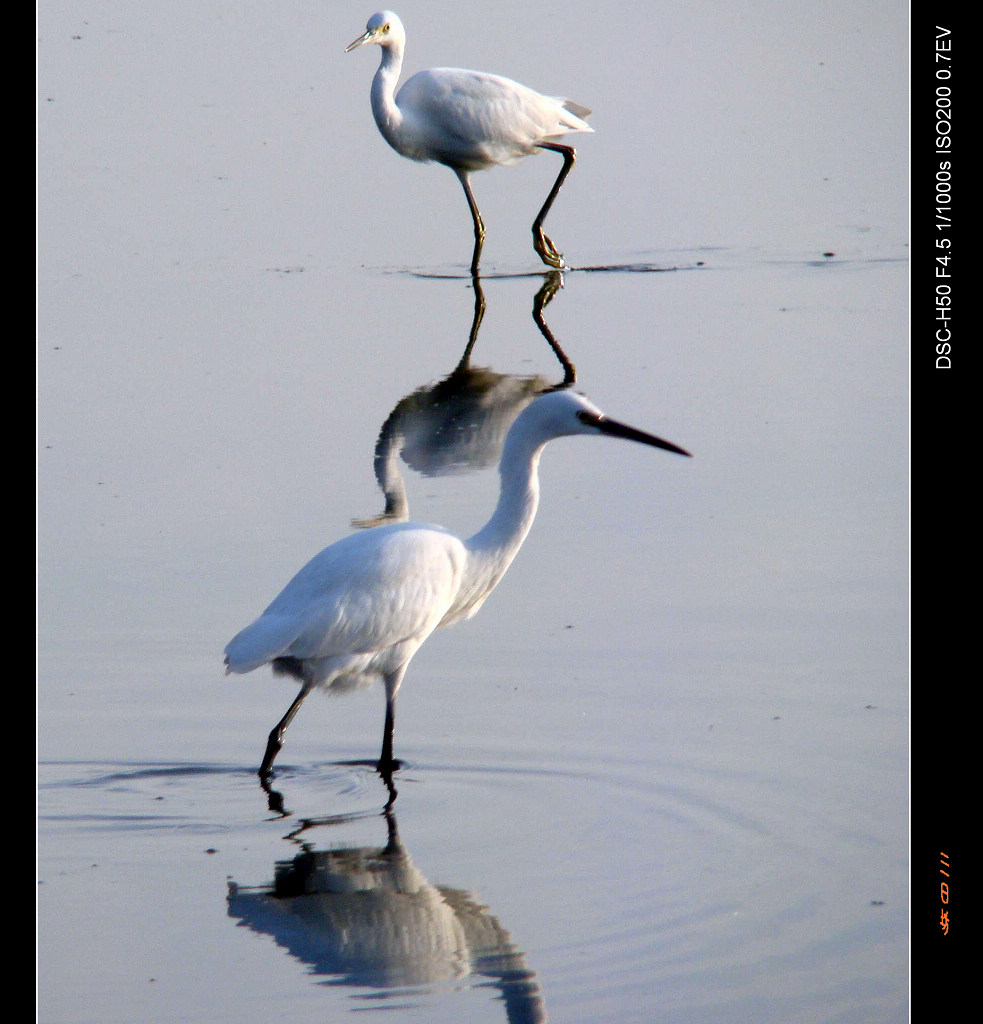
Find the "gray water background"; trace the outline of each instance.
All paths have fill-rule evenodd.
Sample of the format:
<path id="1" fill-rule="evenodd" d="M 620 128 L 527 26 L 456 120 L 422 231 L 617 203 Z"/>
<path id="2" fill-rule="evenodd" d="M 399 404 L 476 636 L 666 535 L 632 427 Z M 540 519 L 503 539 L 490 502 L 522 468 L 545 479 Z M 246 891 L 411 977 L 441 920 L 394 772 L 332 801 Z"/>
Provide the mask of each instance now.
<path id="1" fill-rule="evenodd" d="M 309 556 L 384 506 L 372 461 L 382 425 L 406 397 L 449 376 L 471 332 L 470 220 L 452 173 L 399 159 L 377 134 L 367 100 L 378 51 L 343 52 L 373 10 L 327 3 L 133 5 L 109 1 L 39 7 L 38 596 L 39 1021 L 50 1022 L 357 1020 L 635 1022 L 889 1022 L 907 1020 L 907 411 L 906 6 L 898 3 L 483 4 L 403 3 L 408 70 L 448 63 L 496 71 L 592 107 L 593 126 L 547 226 L 573 268 L 543 313 L 585 392 L 608 413 L 687 447 L 694 459 L 598 440 L 562 439 L 544 453 L 539 519 L 504 582 L 473 621 L 432 637 L 414 660 L 399 698 L 399 857 L 377 858 L 391 839 L 380 780 L 358 761 L 376 756 L 383 722 L 381 692 L 309 700 L 289 731 L 277 781 L 287 814 L 272 813 L 254 775 L 268 732 L 295 692 L 266 671 L 226 678 L 220 651 Z M 488 231 L 483 268 L 487 311 L 469 363 L 483 381 L 513 392 L 559 382 L 564 371 L 530 313 L 544 278 L 527 230 L 557 166 L 547 155 L 474 178 Z M 297 905 L 268 896 L 278 863 L 325 857 L 345 911 L 397 932 L 408 901 L 428 955 L 407 961 L 382 942 L 372 956 L 337 925 L 338 899 Z M 398 459 L 412 515 L 468 534 L 488 518 L 497 484 L 494 467 L 433 477 Z M 480 956 L 475 929 L 499 937 Z"/>

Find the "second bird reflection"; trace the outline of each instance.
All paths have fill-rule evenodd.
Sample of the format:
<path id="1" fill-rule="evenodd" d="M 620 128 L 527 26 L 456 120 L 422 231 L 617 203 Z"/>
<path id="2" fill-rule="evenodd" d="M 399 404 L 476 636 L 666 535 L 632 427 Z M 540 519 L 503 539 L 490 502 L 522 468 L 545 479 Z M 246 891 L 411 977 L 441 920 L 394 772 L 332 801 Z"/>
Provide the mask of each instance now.
<path id="1" fill-rule="evenodd" d="M 374 472 L 386 503 L 381 514 L 351 520 L 354 527 L 367 528 L 390 522 L 406 521 L 410 511 L 399 461 L 427 478 L 485 469 L 498 463 L 507 430 L 521 411 L 539 395 L 555 388 L 571 386 L 576 380 L 576 370 L 545 321 L 544 310 L 562 285 L 562 274 L 555 272 L 548 273 L 533 302 L 533 319 L 564 371 L 561 379 L 553 382 L 542 376 L 522 376 L 497 372 L 487 367 L 472 366 L 471 359 L 487 305 L 479 278 L 473 277 L 474 311 L 467 347 L 452 372 L 436 383 L 421 386 L 399 401 L 382 425 L 375 450 Z"/>

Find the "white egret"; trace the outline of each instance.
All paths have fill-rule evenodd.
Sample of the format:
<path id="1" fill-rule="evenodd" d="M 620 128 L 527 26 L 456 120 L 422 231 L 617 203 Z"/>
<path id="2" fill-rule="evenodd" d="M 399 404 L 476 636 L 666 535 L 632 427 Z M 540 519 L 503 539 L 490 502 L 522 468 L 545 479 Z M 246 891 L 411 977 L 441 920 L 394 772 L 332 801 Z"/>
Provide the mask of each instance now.
<path id="1" fill-rule="evenodd" d="M 287 728 L 307 695 L 317 687 L 341 693 L 382 681 L 386 694 L 385 726 L 378 770 L 388 782 L 398 765 L 393 756 L 395 698 L 412 656 L 435 629 L 473 616 L 503 576 L 531 528 L 538 504 L 538 465 L 543 446 L 552 439 L 574 435 L 605 435 L 639 442 L 683 455 L 690 453 L 666 441 L 610 419 L 584 397 L 566 389 L 541 395 L 519 414 L 506 436 L 500 463 L 500 492 L 495 511 L 485 526 L 469 539 L 460 539 L 439 526 L 411 522 L 395 523 L 352 534 L 320 552 L 296 574 L 260 617 L 234 637 L 224 650 L 227 673 L 246 673 L 270 663 L 275 673 L 293 676 L 302 688 L 280 722 L 271 731 L 259 775 L 267 781 Z"/>
<path id="2" fill-rule="evenodd" d="M 421 162 L 437 161 L 453 169 L 462 184 L 473 219 L 475 242 L 470 273 L 476 277 L 485 230 L 470 184 L 471 172 L 510 163 L 546 148 L 562 155 L 563 166 L 532 226 L 535 249 L 545 264 L 563 270 L 563 257 L 543 231 L 543 223 L 577 156 L 573 147 L 555 141 L 568 134 L 594 131 L 585 121 L 591 110 L 563 98 L 544 96 L 506 77 L 455 68 L 438 68 L 421 71 L 409 78 L 394 97 L 401 69 L 406 35 L 400 19 L 390 11 L 381 11 L 369 18 L 366 32 L 346 48 L 346 53 L 369 42 L 382 47 L 382 58 L 372 83 L 371 106 L 379 130 L 390 146 L 403 156 Z"/>
<path id="3" fill-rule="evenodd" d="M 512 1024 L 546 1024 L 547 1014 L 542 989 L 524 954 L 499 918 L 474 892 L 431 882 L 418 867 L 399 836 L 394 809 L 388 804 L 383 813 L 389 830 L 386 846 L 334 846 L 318 850 L 306 829 L 353 819 L 354 815 L 307 819 L 289 836 L 303 848 L 292 860 L 276 862 L 273 886 L 244 886 L 228 881 L 228 915 L 258 935 L 269 935 L 319 979 L 328 976 L 332 985 L 406 990 L 409 986 L 461 985 L 465 978 L 495 991 L 507 1007 L 506 1018 Z"/>

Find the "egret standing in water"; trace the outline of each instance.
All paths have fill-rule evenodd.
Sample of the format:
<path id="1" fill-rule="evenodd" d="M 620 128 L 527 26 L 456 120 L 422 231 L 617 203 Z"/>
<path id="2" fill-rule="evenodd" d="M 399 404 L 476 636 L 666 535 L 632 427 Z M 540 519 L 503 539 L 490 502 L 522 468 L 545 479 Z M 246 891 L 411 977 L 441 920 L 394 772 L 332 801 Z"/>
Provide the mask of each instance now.
<path id="1" fill-rule="evenodd" d="M 585 121 L 590 110 L 563 98 L 546 97 L 512 80 L 492 74 L 452 68 L 438 68 L 417 72 L 394 94 L 401 69 L 406 35 L 400 19 L 391 11 L 382 11 L 369 18 L 366 32 L 346 48 L 346 53 L 369 42 L 382 47 L 382 58 L 371 87 L 371 105 L 378 128 L 388 144 L 404 157 L 423 162 L 437 161 L 453 169 L 462 184 L 473 219 L 475 242 L 471 266 L 471 275 L 477 275 L 485 228 L 470 186 L 470 173 L 514 161 L 545 148 L 561 154 L 564 163 L 550 192 L 532 226 L 535 249 L 545 264 L 557 269 L 564 269 L 563 257 L 543 231 L 543 223 L 576 158 L 574 148 L 555 141 L 568 134 L 594 131 Z"/>
<path id="2" fill-rule="evenodd" d="M 386 525 L 353 534 L 325 549 L 302 568 L 257 620 L 240 632 L 224 649 L 228 673 L 246 673 L 266 664 L 300 682 L 302 690 L 271 732 L 259 774 L 265 783 L 283 743 L 283 735 L 307 695 L 317 687 L 340 693 L 382 681 L 386 692 L 386 716 L 378 770 L 388 782 L 399 763 L 393 757 L 395 698 L 412 656 L 435 629 L 473 616 L 503 576 L 531 528 L 538 504 L 538 464 L 544 444 L 556 438 L 574 435 L 605 435 L 639 442 L 683 455 L 690 454 L 673 444 L 610 419 L 584 397 L 565 389 L 540 396 L 520 413 L 507 434 L 500 462 L 501 492 L 492 518 L 474 536 L 463 540 L 436 526 L 410 522 Z"/>

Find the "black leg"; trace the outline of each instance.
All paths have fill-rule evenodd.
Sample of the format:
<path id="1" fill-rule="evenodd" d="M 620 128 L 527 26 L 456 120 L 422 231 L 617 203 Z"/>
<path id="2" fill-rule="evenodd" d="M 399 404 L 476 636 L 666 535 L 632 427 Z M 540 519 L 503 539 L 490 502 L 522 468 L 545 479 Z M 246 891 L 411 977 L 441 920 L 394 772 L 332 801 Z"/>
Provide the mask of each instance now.
<path id="1" fill-rule="evenodd" d="M 394 709 L 395 697 L 387 697 L 387 706 L 382 749 L 377 769 L 389 791 L 389 799 L 385 807 L 390 810 L 397 796 L 397 792 L 393 780 L 393 773 L 400 767 L 400 763 L 393 758 L 394 728 Z"/>
<path id="2" fill-rule="evenodd" d="M 393 759 L 394 738 L 395 696 L 387 697 L 386 712 L 383 741 L 378 768 L 379 772 L 385 777 L 391 777 L 392 772 L 398 768 L 398 763 Z"/>
<path id="3" fill-rule="evenodd" d="M 485 235 L 485 228 L 471 189 L 468 175 L 466 171 L 455 170 L 464 190 L 473 220 L 475 242 L 470 270 L 472 277 L 477 277 L 479 261 Z"/>
<path id="4" fill-rule="evenodd" d="M 571 147 L 553 143 L 541 143 L 540 148 L 549 149 L 561 154 L 563 158 L 563 165 L 548 196 L 532 226 L 534 241 L 534 247 L 544 263 L 557 269 L 565 269 L 563 258 L 553 243 L 543 232 L 543 223 L 566 177 L 572 168 L 576 158 L 575 150 Z"/>
<path id="5" fill-rule="evenodd" d="M 282 748 L 283 744 L 283 734 L 295 716 L 302 702 L 310 691 L 310 687 L 304 686 L 283 717 L 270 733 L 263 761 L 258 773 L 261 779 L 265 780 L 269 778 L 274 760 Z"/>

